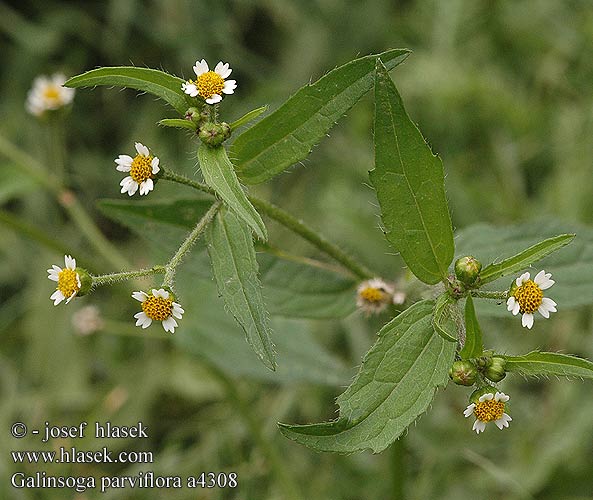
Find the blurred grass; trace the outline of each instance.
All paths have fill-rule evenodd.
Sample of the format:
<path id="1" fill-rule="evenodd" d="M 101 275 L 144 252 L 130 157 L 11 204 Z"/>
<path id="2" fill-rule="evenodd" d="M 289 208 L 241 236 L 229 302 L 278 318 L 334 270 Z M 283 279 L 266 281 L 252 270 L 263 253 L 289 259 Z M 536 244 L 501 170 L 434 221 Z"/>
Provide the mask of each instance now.
<path id="1" fill-rule="evenodd" d="M 45 151 L 47 128 L 24 113 L 25 96 L 35 75 L 63 71 L 70 76 L 101 65 L 155 66 L 187 78 L 196 59 L 230 61 L 239 87 L 220 109 L 229 122 L 257 105 L 269 104 L 273 109 L 305 82 L 358 55 L 406 46 L 415 52 L 393 75 L 411 115 L 446 165 L 448 197 L 457 229 L 476 222 L 510 223 L 540 217 L 559 217 L 569 221 L 592 224 L 593 78 L 593 8 L 589 1 L 528 0 L 516 3 L 491 0 L 337 2 L 329 0 L 193 2 L 189 0 L 114 0 L 103 2 L 29 0 L 0 3 L 0 132 L 51 169 Z M 314 421 L 333 417 L 333 400 L 341 388 L 305 383 L 265 383 L 257 379 L 233 378 L 237 392 L 260 427 L 259 443 L 253 439 L 252 427 L 203 358 L 185 352 L 160 331 L 141 332 L 130 325 L 135 305 L 125 297 L 150 281 L 116 286 L 54 309 L 45 269 L 63 258 L 3 224 L 0 228 L 0 444 L 0 497 L 14 499 L 162 498 L 162 492 L 146 490 L 74 493 L 63 490 L 13 490 L 6 479 L 17 467 L 10 464 L 8 449 L 34 447 L 28 439 L 15 443 L 6 430 L 19 418 L 33 426 L 110 420 L 131 426 L 141 418 L 151 429 L 149 443 L 119 442 L 111 447 L 153 450 L 155 464 L 124 466 L 97 465 L 46 467 L 55 474 L 125 475 L 141 470 L 185 476 L 203 471 L 237 471 L 239 489 L 198 491 L 192 499 L 287 499 L 286 481 L 293 483 L 299 497 L 317 499 L 393 498 L 391 451 L 375 457 L 367 453 L 347 457 L 316 454 L 283 439 L 276 430 L 275 421 Z M 511 397 L 513 422 L 508 430 L 491 429 L 477 438 L 461 414 L 468 394 L 454 385 L 439 393 L 431 411 L 410 429 L 405 447 L 408 498 L 593 499 L 593 402 L 590 383 L 512 378 L 503 383 Z M 367 98 L 349 113 L 304 164 L 253 191 L 296 213 L 388 278 L 400 277 L 403 264 L 381 237 L 375 196 L 366 183 L 372 163 L 371 127 L 372 103 Z M 105 234 L 138 267 L 154 263 L 149 252 L 128 231 L 103 217 L 94 205 L 99 198 L 120 198 L 113 158 L 131 150 L 136 139 L 153 148 L 164 163 L 189 175 L 196 173 L 195 147 L 182 132 L 155 127 L 155 121 L 174 114 L 150 96 L 103 88 L 77 92 L 72 113 L 66 117 L 68 183 Z M 0 157 L 0 210 L 42 229 L 96 272 L 109 271 L 52 198 Z M 483 320 L 487 338 L 519 353 L 541 347 L 593 357 L 591 308 L 560 312 L 535 332 L 525 334 L 514 321 Z M 338 322 L 306 322 L 317 343 L 349 366 L 356 366 L 381 323 L 354 316 Z M 108 323 L 91 337 L 76 335 L 70 319 L 74 311 L 95 303 Z M 270 223 L 272 243 L 311 256 L 312 248 Z M 163 182 L 150 197 L 167 199 L 179 192 Z M 265 446 L 274 450 L 288 479 L 275 470 Z M 188 499 L 188 490 L 168 490 L 167 498 Z"/>

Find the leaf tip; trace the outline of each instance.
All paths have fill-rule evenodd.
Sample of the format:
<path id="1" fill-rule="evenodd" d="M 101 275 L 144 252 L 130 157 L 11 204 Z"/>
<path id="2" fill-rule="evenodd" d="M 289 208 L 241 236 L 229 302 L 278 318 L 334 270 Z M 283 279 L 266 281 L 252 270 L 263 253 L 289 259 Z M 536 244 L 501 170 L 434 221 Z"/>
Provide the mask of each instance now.
<path id="1" fill-rule="evenodd" d="M 74 88 L 77 86 L 76 83 L 78 76 L 79 75 L 75 76 L 74 76 L 66 80 L 67 81 L 63 83 L 63 87 Z"/>

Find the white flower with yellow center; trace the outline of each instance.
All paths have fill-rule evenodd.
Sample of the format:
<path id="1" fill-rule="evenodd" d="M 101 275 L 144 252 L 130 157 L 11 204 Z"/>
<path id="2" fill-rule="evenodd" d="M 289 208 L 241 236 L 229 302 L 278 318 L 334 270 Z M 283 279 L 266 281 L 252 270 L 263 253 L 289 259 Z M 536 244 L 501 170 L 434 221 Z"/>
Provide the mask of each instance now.
<path id="1" fill-rule="evenodd" d="M 65 255 L 65 267 L 61 269 L 58 265 L 53 265 L 52 268 L 47 270 L 49 279 L 53 281 L 57 282 L 57 287 L 55 292 L 50 297 L 56 306 L 66 299 L 66 303 L 68 303 L 74 298 L 81 288 L 81 280 L 80 276 L 76 270 L 76 260 L 69 255 Z"/>
<path id="2" fill-rule="evenodd" d="M 144 329 L 149 327 L 153 321 L 161 321 L 165 331 L 173 333 L 178 324 L 175 318 L 181 319 L 184 311 L 180 304 L 174 302 L 169 292 L 161 288 L 162 289 L 152 289 L 151 295 L 141 291 L 133 292 L 132 297 L 142 303 L 142 311 L 133 316 L 137 319 L 136 326 L 140 326 Z"/>
<path id="3" fill-rule="evenodd" d="M 360 283 L 357 289 L 357 293 L 356 304 L 361 310 L 367 314 L 374 313 L 378 313 L 385 309 L 393 301 L 394 291 L 394 287 L 380 278 L 374 278 Z"/>
<path id="4" fill-rule="evenodd" d="M 64 75 L 58 73 L 50 77 L 44 76 L 39 76 L 34 80 L 32 88 L 29 90 L 25 106 L 28 112 L 35 116 L 40 116 L 45 112 L 51 110 L 56 110 L 71 103 L 74 97 L 75 90 L 70 88 L 62 87 L 67 79 Z"/>
<path id="5" fill-rule="evenodd" d="M 500 392 L 488 393 L 481 395 L 476 403 L 472 403 L 463 411 L 466 418 L 474 415 L 476 418 L 472 429 L 478 434 L 484 431 L 485 427 L 488 422 L 494 422 L 500 430 L 509 426 L 509 422 L 513 419 L 505 412 L 505 403 L 511 398 L 507 395 Z"/>
<path id="6" fill-rule="evenodd" d="M 210 70 L 207 62 L 203 58 L 201 61 L 197 61 L 193 69 L 196 75 L 196 80 L 189 80 L 181 85 L 182 90 L 191 97 L 195 97 L 199 96 L 204 99 L 207 104 L 216 104 L 222 100 L 222 94 L 233 94 L 237 86 L 236 80 L 227 80 L 232 71 L 228 63 L 219 62 L 213 71 Z"/>
<path id="7" fill-rule="evenodd" d="M 152 191 L 154 187 L 153 179 L 160 170 L 159 163 L 159 158 L 151 155 L 149 149 L 141 143 L 136 142 L 135 147 L 138 154 L 133 158 L 128 155 L 121 155 L 114 161 L 117 165 L 116 170 L 124 172 L 129 172 L 129 176 L 125 177 L 120 183 L 121 188 L 121 193 L 127 192 L 129 196 L 134 195 L 139 188 L 141 195 L 145 195 Z"/>
<path id="8" fill-rule="evenodd" d="M 543 291 L 551 287 L 556 282 L 551 279 L 551 274 L 541 270 L 532 281 L 530 278 L 530 273 L 526 272 L 516 279 L 515 283 L 516 287 L 511 288 L 511 295 L 507 301 L 507 308 L 513 315 L 522 314 L 522 326 L 531 329 L 534 322 L 534 314 L 537 310 L 544 318 L 549 318 L 550 312 L 556 312 L 556 302 L 549 298 L 544 296 Z"/>

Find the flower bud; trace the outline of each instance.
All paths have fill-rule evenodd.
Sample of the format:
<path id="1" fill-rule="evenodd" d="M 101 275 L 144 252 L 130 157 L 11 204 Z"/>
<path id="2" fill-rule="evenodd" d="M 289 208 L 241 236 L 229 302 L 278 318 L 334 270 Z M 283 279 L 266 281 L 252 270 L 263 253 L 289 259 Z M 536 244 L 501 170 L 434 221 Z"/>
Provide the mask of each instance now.
<path id="1" fill-rule="evenodd" d="M 83 296 L 89 293 L 92 287 L 93 280 L 91 275 L 84 268 L 76 267 L 75 270 L 79 277 L 81 285 L 80 289 L 76 295 L 79 296 Z"/>
<path id="2" fill-rule="evenodd" d="M 493 353 L 492 351 L 486 351 L 479 357 L 477 359 L 476 357 L 474 361 L 478 369 L 478 370 L 483 371 L 489 367 L 492 363 L 492 359 Z"/>
<path id="3" fill-rule="evenodd" d="M 449 376 L 453 381 L 455 383 L 459 385 L 470 386 L 474 384 L 477 378 L 478 373 L 476 368 L 474 364 L 469 361 L 465 360 L 454 361 L 449 371 Z"/>
<path id="4" fill-rule="evenodd" d="M 202 121 L 202 117 L 200 109 L 196 107 L 192 107 L 188 108 L 184 116 L 185 120 L 191 121 L 195 123 L 200 123 L 198 122 Z"/>
<path id="5" fill-rule="evenodd" d="M 456 277 L 463 283 L 466 285 L 473 285 L 477 279 L 482 268 L 482 263 L 472 256 L 466 256 L 458 259 L 455 263 L 454 268 Z"/>
<path id="6" fill-rule="evenodd" d="M 217 123 L 207 122 L 200 126 L 198 133 L 200 140 L 205 144 L 212 147 L 220 145 L 223 142 L 230 137 L 231 133 L 230 126 L 226 123 Z"/>
<path id="7" fill-rule="evenodd" d="M 498 357 L 493 357 L 491 364 L 484 372 L 485 377 L 494 382 L 498 382 L 504 379 L 506 375 L 505 367 L 506 365 L 506 359 Z"/>

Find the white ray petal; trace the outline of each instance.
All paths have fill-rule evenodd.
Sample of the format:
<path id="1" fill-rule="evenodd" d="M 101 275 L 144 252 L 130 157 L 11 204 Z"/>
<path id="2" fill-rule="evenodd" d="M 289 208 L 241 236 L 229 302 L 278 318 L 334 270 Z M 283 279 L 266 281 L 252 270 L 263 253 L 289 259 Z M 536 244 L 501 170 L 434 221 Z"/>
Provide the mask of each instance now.
<path id="1" fill-rule="evenodd" d="M 232 70 L 229 66 L 229 63 L 223 63 L 221 60 L 216 66 L 214 71 L 224 79 L 228 78 L 232 72 Z"/>
<path id="2" fill-rule="evenodd" d="M 213 96 L 205 100 L 207 104 L 215 104 L 221 101 L 223 97 L 218 94 L 214 94 Z"/>
<path id="3" fill-rule="evenodd" d="M 226 94 L 233 94 L 235 89 L 237 88 L 237 85 L 235 80 L 226 80 L 223 86 L 222 92 Z"/>
<path id="4" fill-rule="evenodd" d="M 549 314 L 550 315 L 548 310 L 544 305 L 543 303 L 539 306 L 538 311 L 545 319 L 549 318 Z"/>
<path id="5" fill-rule="evenodd" d="M 534 322 L 534 318 L 533 314 L 524 313 L 522 316 L 522 326 L 527 328 L 530 329 L 532 328 Z"/>
<path id="6" fill-rule="evenodd" d="M 508 298 L 507 303 L 507 309 L 508 311 L 512 311 L 514 309 L 516 302 L 516 300 L 514 296 L 512 296 Z"/>
<path id="7" fill-rule="evenodd" d="M 197 77 L 209 71 L 209 67 L 207 62 L 203 59 L 200 61 L 196 61 L 196 63 L 193 69 Z"/>
<path id="8" fill-rule="evenodd" d="M 64 300 L 65 300 L 65 296 L 63 294 L 60 290 L 56 290 L 50 297 L 50 299 L 54 301 L 54 306 L 58 305 L 60 303 Z"/>
<path id="9" fill-rule="evenodd" d="M 150 318 L 142 311 L 142 312 L 135 314 L 134 317 L 137 318 L 136 325 L 136 326 L 140 326 L 144 329 L 149 327 L 152 323 L 152 319 Z"/>
<path id="10" fill-rule="evenodd" d="M 135 144 L 136 152 L 137 150 L 138 154 L 145 156 L 149 156 L 150 154 L 149 149 L 141 143 L 137 142 Z"/>
<path id="11" fill-rule="evenodd" d="M 549 312 L 557 312 L 556 305 L 557 307 L 557 303 L 553 300 L 547 297 L 542 298 L 542 303 Z"/>
<path id="12" fill-rule="evenodd" d="M 159 158 L 155 156 L 151 162 L 152 172 L 153 174 L 157 174 L 160 170 L 159 163 L 160 162 Z"/>
<path id="13" fill-rule="evenodd" d="M 73 270 L 76 268 L 76 260 L 69 255 L 66 255 L 65 258 L 65 262 L 66 268 Z"/>
<path id="14" fill-rule="evenodd" d="M 137 300 L 141 302 L 144 302 L 148 297 L 148 295 L 143 291 L 136 291 L 132 293 L 132 297 Z"/>
<path id="15" fill-rule="evenodd" d="M 464 411 L 463 413 L 466 418 L 471 416 L 473 413 L 476 405 L 474 404 L 476 403 L 471 403 Z"/>
<path id="16" fill-rule="evenodd" d="M 175 329 L 178 325 L 176 321 L 173 317 L 170 317 L 163 321 L 162 322 L 162 323 L 164 330 L 173 334 Z"/>
<path id="17" fill-rule="evenodd" d="M 473 427 L 472 429 L 478 434 L 484 431 L 485 429 L 485 423 L 481 421 L 476 419 L 476 420 L 473 425 Z"/>

